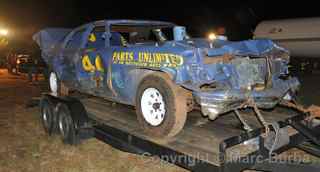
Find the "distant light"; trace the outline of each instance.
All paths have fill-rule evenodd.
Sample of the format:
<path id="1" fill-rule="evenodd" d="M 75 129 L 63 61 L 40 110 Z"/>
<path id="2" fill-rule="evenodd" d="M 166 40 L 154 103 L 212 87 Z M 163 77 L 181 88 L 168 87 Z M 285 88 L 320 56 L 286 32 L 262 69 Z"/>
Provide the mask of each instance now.
<path id="1" fill-rule="evenodd" d="M 211 40 L 215 40 L 217 37 L 215 33 L 211 33 L 208 35 L 208 39 Z"/>
<path id="2" fill-rule="evenodd" d="M 0 29 L 0 35 L 6 36 L 7 34 L 8 36 L 8 30 L 4 29 Z"/>

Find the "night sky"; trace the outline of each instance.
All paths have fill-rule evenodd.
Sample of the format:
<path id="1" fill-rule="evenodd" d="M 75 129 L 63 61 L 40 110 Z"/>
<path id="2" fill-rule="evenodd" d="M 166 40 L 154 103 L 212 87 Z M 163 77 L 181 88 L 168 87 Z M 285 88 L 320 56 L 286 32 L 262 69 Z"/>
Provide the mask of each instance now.
<path id="1" fill-rule="evenodd" d="M 31 35 L 40 29 L 46 27 L 75 27 L 90 21 L 105 19 L 146 19 L 170 21 L 180 25 L 186 25 L 189 33 L 194 36 L 204 36 L 210 31 L 220 26 L 225 27 L 227 36 L 232 40 L 237 40 L 250 38 L 251 34 L 257 23 L 263 20 L 287 18 L 306 17 L 313 17 L 320 16 L 319 5 L 314 2 L 298 1 L 284 2 L 255 0 L 257 1 L 231 1 L 227 0 L 219 1 L 201 1 L 197 0 L 173 1 L 175 0 L 167 1 L 152 0 L 146 1 L 132 1 L 116 0 L 118 1 L 104 0 L 97 1 L 91 0 L 86 1 L 74 0 L 68 0 L 64 1 L 60 0 L 51 1 L 39 0 L 0 0 L 0 27 L 8 27 L 13 33 L 10 37 L 26 41 L 31 41 Z"/>

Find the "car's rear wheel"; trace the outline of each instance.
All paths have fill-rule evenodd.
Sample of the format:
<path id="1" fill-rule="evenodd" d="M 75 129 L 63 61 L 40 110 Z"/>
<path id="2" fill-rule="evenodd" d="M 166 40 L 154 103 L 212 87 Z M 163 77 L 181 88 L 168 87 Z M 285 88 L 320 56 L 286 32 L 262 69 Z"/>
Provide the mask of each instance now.
<path id="1" fill-rule="evenodd" d="M 59 96 L 67 96 L 69 94 L 69 90 L 59 79 L 56 73 L 55 72 L 51 72 L 49 78 L 49 83 L 50 91 L 54 94 L 52 95 Z"/>
<path id="2" fill-rule="evenodd" d="M 145 77 L 141 82 L 138 88 L 136 99 L 136 103 L 137 117 L 139 122 L 147 134 L 151 136 L 164 138 L 168 137 L 172 137 L 178 134 L 182 129 L 185 123 L 187 115 L 187 107 L 186 96 L 184 90 L 178 86 L 175 85 L 168 76 L 164 73 L 154 73 Z"/>

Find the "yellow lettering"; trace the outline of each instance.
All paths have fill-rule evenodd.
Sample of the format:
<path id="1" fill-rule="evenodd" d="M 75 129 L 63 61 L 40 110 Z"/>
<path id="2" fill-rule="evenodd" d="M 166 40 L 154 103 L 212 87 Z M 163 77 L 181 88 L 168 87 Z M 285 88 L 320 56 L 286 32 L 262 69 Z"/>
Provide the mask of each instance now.
<path id="1" fill-rule="evenodd" d="M 123 62 L 125 61 L 125 53 L 124 52 L 120 52 L 120 61 Z"/>
<path id="2" fill-rule="evenodd" d="M 183 57 L 179 55 L 175 54 L 167 53 L 160 53 L 142 52 L 138 52 L 135 60 L 134 52 L 113 52 L 112 56 L 114 63 L 140 66 L 153 67 L 177 67 L 183 65 L 184 61 Z"/>
<path id="3" fill-rule="evenodd" d="M 95 65 L 97 70 L 101 72 L 104 72 L 104 68 L 102 59 L 98 54 L 95 59 Z"/>
<path id="4" fill-rule="evenodd" d="M 92 33 L 89 35 L 89 39 L 87 39 L 91 42 L 95 42 L 96 40 L 96 36 Z"/>
<path id="5" fill-rule="evenodd" d="M 113 52 L 113 56 L 112 57 L 114 62 L 119 60 L 119 58 L 117 57 L 119 57 L 117 52 Z"/>
<path id="6" fill-rule="evenodd" d="M 143 62 L 148 62 L 149 61 L 149 57 L 147 52 L 144 52 L 143 55 Z"/>
<path id="7" fill-rule="evenodd" d="M 160 53 L 156 53 L 155 56 L 155 63 L 161 63 L 162 60 L 161 55 Z"/>
<path id="8" fill-rule="evenodd" d="M 165 59 L 165 62 L 169 64 L 170 62 L 169 58 L 169 54 L 163 54 Z"/>
<path id="9" fill-rule="evenodd" d="M 95 66 L 93 65 L 92 64 L 88 55 L 84 55 L 86 56 L 83 56 L 82 61 L 82 65 L 84 70 L 88 72 L 94 72 L 95 70 Z"/>
<path id="10" fill-rule="evenodd" d="M 142 62 L 143 60 L 143 53 L 139 52 L 138 55 L 138 62 Z"/>
<path id="11" fill-rule="evenodd" d="M 132 51 L 131 53 L 130 51 L 129 56 L 130 61 L 133 61 L 134 59 L 134 55 Z"/>
<path id="12" fill-rule="evenodd" d="M 177 56 L 177 65 L 179 66 L 183 65 L 184 61 L 183 57 L 181 56 Z"/>

